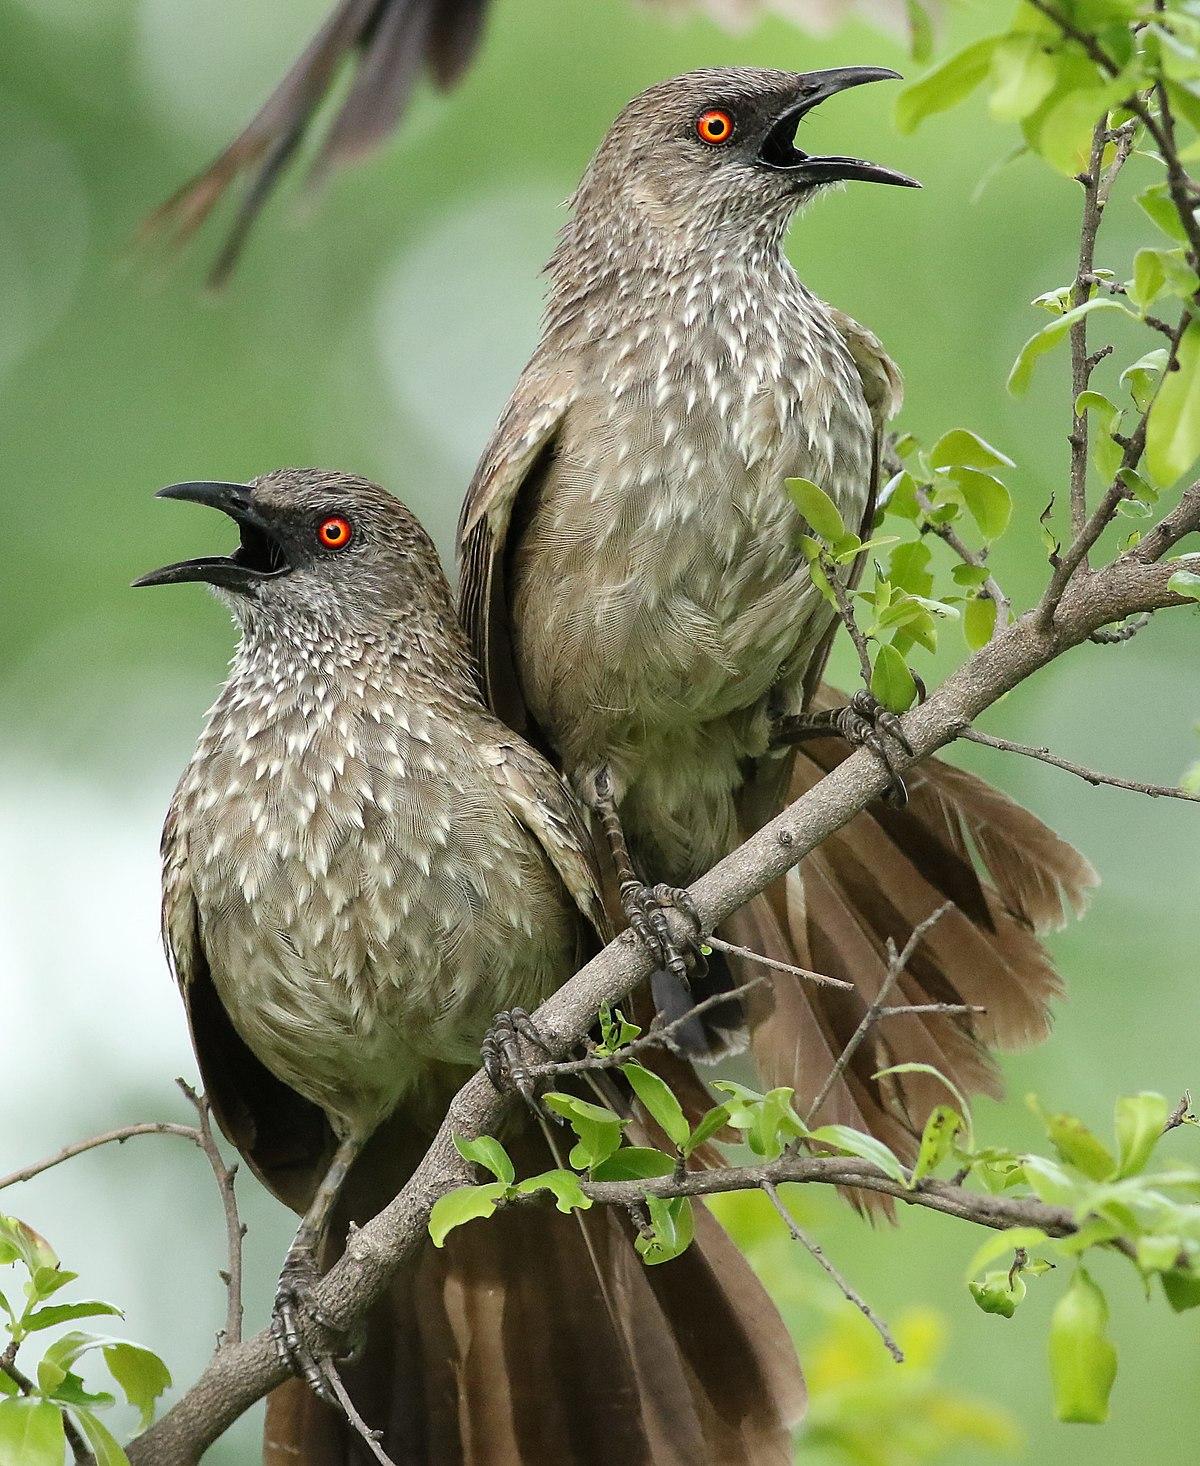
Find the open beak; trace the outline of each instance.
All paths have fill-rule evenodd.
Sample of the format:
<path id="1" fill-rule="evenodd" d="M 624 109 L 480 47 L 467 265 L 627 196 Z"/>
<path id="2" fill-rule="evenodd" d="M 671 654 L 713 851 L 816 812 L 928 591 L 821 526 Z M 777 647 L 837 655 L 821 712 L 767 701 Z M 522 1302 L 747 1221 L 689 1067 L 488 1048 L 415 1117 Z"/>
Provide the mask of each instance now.
<path id="1" fill-rule="evenodd" d="M 240 529 L 240 544 L 231 556 L 207 557 L 178 562 L 148 573 L 133 582 L 134 587 L 192 582 L 201 582 L 230 591 L 244 593 L 260 582 L 286 574 L 292 568 L 282 547 L 265 519 L 255 508 L 252 489 L 242 484 L 200 481 L 175 484 L 159 490 L 156 497 L 202 504 L 217 509 L 232 519 Z"/>
<path id="2" fill-rule="evenodd" d="M 901 79 L 896 71 L 878 67 L 844 67 L 808 73 L 801 79 L 796 99 L 773 120 L 759 149 L 758 161 L 761 166 L 789 174 L 799 186 L 812 186 L 844 180 L 858 180 L 908 187 L 921 187 L 915 179 L 886 167 L 852 157 L 806 154 L 797 148 L 794 141 L 797 125 L 812 110 L 830 97 L 849 88 L 875 81 Z"/>

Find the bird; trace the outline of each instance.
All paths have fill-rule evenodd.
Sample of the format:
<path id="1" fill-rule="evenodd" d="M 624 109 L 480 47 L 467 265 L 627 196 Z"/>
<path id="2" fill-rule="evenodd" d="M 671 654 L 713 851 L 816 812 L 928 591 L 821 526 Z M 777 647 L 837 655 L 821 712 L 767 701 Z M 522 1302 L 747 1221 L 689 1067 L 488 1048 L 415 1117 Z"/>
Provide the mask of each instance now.
<path id="1" fill-rule="evenodd" d="M 310 177 L 317 184 L 333 169 L 360 160 L 378 148 L 400 123 L 423 72 L 443 91 L 453 88 L 469 69 L 483 39 L 489 0 L 339 0 L 273 93 L 236 138 L 150 215 L 142 231 L 147 238 L 168 231 L 182 241 L 198 229 L 224 194 L 243 173 L 256 170 L 236 212 L 233 226 L 211 269 L 210 284 L 218 288 L 230 278 L 257 217 L 290 164 L 347 62 L 353 62 L 353 77 L 318 150 Z M 903 0 L 651 0 L 662 11 L 696 8 L 729 29 L 742 28 L 762 13 L 774 12 L 807 29 L 823 30 L 850 14 L 862 14 L 894 30 L 908 25 L 913 11 Z"/>
<path id="2" fill-rule="evenodd" d="M 822 680 L 837 622 L 796 545 L 807 526 L 783 484 L 793 476 L 816 482 L 865 541 L 877 508 L 885 425 L 901 405 L 902 377 L 876 335 L 805 287 L 783 249 L 793 215 L 829 184 L 858 181 L 911 189 L 916 180 L 865 159 L 803 152 L 795 131 L 814 109 L 849 88 L 897 78 L 889 68 L 852 66 L 805 73 L 749 68 L 703 68 L 651 86 L 623 108 L 583 174 L 551 261 L 542 335 L 485 448 L 461 509 L 459 608 L 494 710 L 554 759 L 592 810 L 610 848 L 626 917 L 661 953 L 655 996 L 663 1013 L 685 1011 L 691 993 L 730 991 L 743 964 L 714 955 L 708 974 L 672 945 L 664 911 L 678 893 L 843 758 L 863 697 L 845 715 Z M 746 1005 L 721 1005 L 687 1037 L 692 1054 L 710 1061 L 749 1043 L 761 1074 L 811 1107 L 886 976 L 890 951 L 947 900 L 953 904 L 923 940 L 898 985 L 898 1002 L 983 1006 L 983 1014 L 910 1014 L 878 1027 L 822 1101 L 819 1118 L 870 1131 L 907 1156 L 944 1087 L 927 1069 L 873 1078 L 899 1060 L 928 1066 L 964 1090 L 998 1093 L 1000 1076 L 989 1050 L 1044 1037 L 1061 983 L 1038 936 L 1081 910 L 1097 875 L 1087 861 L 1031 814 L 964 770 L 930 759 L 910 772 L 907 805 L 869 810 L 721 928 L 723 938 L 777 960 L 854 982 L 853 995 L 816 989 L 782 973 Z M 887 750 L 887 719 L 875 706 L 866 735 Z M 847 243 L 867 268 L 869 240 Z M 797 732 L 825 736 L 788 747 Z"/>
<path id="3" fill-rule="evenodd" d="M 339 1254 L 351 1224 L 373 1216 L 403 1185 L 479 1055 L 495 1013 L 536 1005 L 610 935 L 588 831 L 568 786 L 543 758 L 487 710 L 434 546 L 413 515 L 380 486 L 342 472 L 284 468 L 242 484 L 198 480 L 165 487 L 159 497 L 211 507 L 234 521 L 240 541 L 232 554 L 179 561 L 140 578 L 138 586 L 204 582 L 230 608 L 241 632 L 232 667 L 171 802 L 162 837 L 164 939 L 213 1115 L 255 1174 L 303 1218 L 282 1270 L 272 1323 L 279 1349 L 296 1375 L 270 1397 L 263 1459 L 326 1466 L 359 1458 L 347 1422 L 327 1405 L 326 1365 L 305 1350 L 301 1322 L 319 1269 Z M 352 1397 L 397 1466 L 535 1466 L 541 1462 L 732 1463 L 791 1462 L 790 1429 L 803 1407 L 803 1379 L 778 1312 L 712 1216 L 698 1214 L 698 1244 L 675 1262 L 648 1270 L 635 1255 L 627 1217 L 596 1207 L 586 1216 L 511 1212 L 457 1231 L 399 1275 L 343 1373 Z M 546 1169 L 545 1141 L 526 1115 L 504 1133 L 516 1164 Z"/>

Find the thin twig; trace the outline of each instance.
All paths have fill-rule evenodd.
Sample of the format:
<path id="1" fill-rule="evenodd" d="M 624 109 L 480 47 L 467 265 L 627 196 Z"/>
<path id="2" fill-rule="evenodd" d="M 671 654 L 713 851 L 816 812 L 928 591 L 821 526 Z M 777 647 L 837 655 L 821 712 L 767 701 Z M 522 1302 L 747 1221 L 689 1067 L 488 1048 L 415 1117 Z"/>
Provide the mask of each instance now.
<path id="1" fill-rule="evenodd" d="M 1126 643 L 1131 640 L 1150 623 L 1151 617 L 1147 612 L 1139 616 L 1132 617 L 1122 625 L 1114 629 L 1102 628 L 1093 633 L 1088 640 L 1099 645 L 1114 645 Z"/>
<path id="2" fill-rule="evenodd" d="M 1192 802 L 1200 802 L 1200 795 L 1177 787 L 1143 783 L 1105 774 L 1060 757 L 1044 747 L 1029 746 L 983 733 L 973 728 L 967 728 L 959 735 L 964 739 L 1002 751 L 1014 753 L 1039 760 L 1077 776 L 1094 786 L 1109 786 L 1139 793 L 1151 798 L 1167 797 Z"/>
<path id="3" fill-rule="evenodd" d="M 872 668 L 868 640 L 858 625 L 849 597 L 836 572 L 836 567 L 830 562 L 823 565 L 828 583 L 832 591 L 840 617 L 852 640 L 859 659 L 861 676 L 865 686 L 870 687 L 872 676 Z"/>
<path id="4" fill-rule="evenodd" d="M 829 1260 L 818 1243 L 807 1235 L 795 1220 L 780 1196 L 774 1183 L 765 1179 L 760 1186 L 783 1221 L 793 1239 L 807 1249 L 817 1262 L 833 1280 L 846 1298 L 857 1308 L 877 1331 L 887 1349 L 897 1363 L 904 1364 L 904 1355 L 886 1324 Z"/>
<path id="5" fill-rule="evenodd" d="M 578 1073 L 619 1066 L 644 1049 L 662 1045 L 667 1038 L 681 1027 L 713 1008 L 737 999 L 768 980 L 763 976 L 732 989 L 716 993 L 698 1003 L 675 1019 L 654 1027 L 612 1054 L 592 1052 L 582 1059 L 539 1063 L 527 1066 L 526 1072 L 533 1077 L 553 1077 L 568 1073 Z"/>
<path id="6" fill-rule="evenodd" d="M 122 1144 L 129 1138 L 149 1134 L 172 1135 L 189 1140 L 192 1144 L 201 1145 L 200 1131 L 195 1127 L 169 1122 L 144 1122 L 115 1129 L 68 1145 L 52 1155 L 32 1164 L 0 1177 L 0 1190 L 15 1184 L 29 1180 L 58 1165 L 88 1151 L 110 1143 Z"/>
<path id="7" fill-rule="evenodd" d="M 1164 1124 L 1162 1133 L 1166 1134 L 1186 1123 L 1195 1123 L 1195 1118 L 1191 1110 L 1191 1094 L 1186 1089 Z"/>
<path id="8" fill-rule="evenodd" d="M 987 569 L 985 553 L 972 550 L 961 537 L 950 523 L 939 523 L 927 522 L 927 529 L 942 539 L 965 564 L 977 569 Z M 1003 591 L 993 574 L 989 571 L 982 587 L 984 595 L 996 605 L 996 617 L 993 632 L 993 638 L 1007 628 L 1011 618 L 1011 600 Z M 915 493 L 922 512 L 929 516 L 934 507 L 925 491 L 918 485 Z"/>
<path id="9" fill-rule="evenodd" d="M 227 1291 L 227 1311 L 225 1328 L 218 1336 L 218 1347 L 225 1342 L 240 1342 L 242 1336 L 243 1306 L 242 1302 L 243 1242 L 246 1230 L 240 1219 L 235 1191 L 236 1163 L 227 1167 L 213 1136 L 210 1117 L 211 1106 L 207 1096 L 198 1094 L 181 1076 L 175 1082 L 196 1111 L 198 1118 L 198 1144 L 208 1159 L 221 1196 L 226 1228 L 228 1265 L 221 1275 Z"/>
<path id="10" fill-rule="evenodd" d="M 940 1015 L 958 1015 L 973 1014 L 980 1015 L 987 1012 L 987 1008 L 982 1005 L 939 1002 L 890 1006 L 881 1008 L 877 1015 L 880 1020 L 894 1016 L 927 1014 Z"/>
<path id="11" fill-rule="evenodd" d="M 817 985 L 853 991 L 852 983 L 779 961 L 712 935 L 705 935 L 704 942 L 716 950 L 741 957 L 774 970 L 788 974 Z"/>
<path id="12" fill-rule="evenodd" d="M 382 1432 L 370 1427 L 358 1411 L 331 1358 L 323 1362 L 323 1372 L 350 1424 L 381 1466 L 395 1466 L 395 1464 L 379 1443 Z"/>
<path id="13" fill-rule="evenodd" d="M 846 1068 L 868 1033 L 887 1005 L 887 999 L 920 941 L 951 907 L 954 902 L 946 901 L 914 928 L 902 950 L 898 954 L 889 938 L 889 960 L 886 972 L 875 999 L 868 1008 L 861 1021 L 841 1052 L 809 1108 L 805 1124 L 811 1125 L 835 1084 Z"/>

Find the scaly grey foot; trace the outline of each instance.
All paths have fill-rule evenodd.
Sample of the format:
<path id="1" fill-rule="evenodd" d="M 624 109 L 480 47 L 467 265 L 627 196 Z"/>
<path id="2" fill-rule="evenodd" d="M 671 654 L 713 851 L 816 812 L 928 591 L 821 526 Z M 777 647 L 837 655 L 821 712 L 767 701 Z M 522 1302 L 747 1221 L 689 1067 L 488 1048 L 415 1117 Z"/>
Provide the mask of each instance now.
<path id="1" fill-rule="evenodd" d="M 907 790 L 900 773 L 895 766 L 889 740 L 910 757 L 915 754 L 897 715 L 884 707 L 872 693 L 862 690 L 854 695 L 848 704 L 840 708 L 814 713 L 787 716 L 778 720 L 772 739 L 774 745 L 794 743 L 817 737 L 839 736 L 855 747 L 864 747 L 883 765 L 889 776 L 890 785 L 886 798 L 899 808 L 907 803 Z"/>

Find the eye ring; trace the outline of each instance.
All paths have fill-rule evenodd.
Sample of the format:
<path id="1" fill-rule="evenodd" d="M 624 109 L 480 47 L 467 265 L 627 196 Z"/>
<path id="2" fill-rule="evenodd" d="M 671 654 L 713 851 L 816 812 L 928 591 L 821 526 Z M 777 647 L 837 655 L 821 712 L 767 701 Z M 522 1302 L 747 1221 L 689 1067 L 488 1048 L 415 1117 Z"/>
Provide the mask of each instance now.
<path id="1" fill-rule="evenodd" d="M 713 108 L 705 111 L 696 120 L 696 131 L 701 141 L 710 146 L 721 146 L 728 142 L 733 135 L 734 123 L 729 113 L 721 109 Z"/>
<path id="2" fill-rule="evenodd" d="M 331 516 L 320 523 L 317 532 L 318 541 L 326 549 L 337 551 L 344 549 L 350 542 L 353 536 L 353 529 L 349 520 L 341 516 Z"/>

